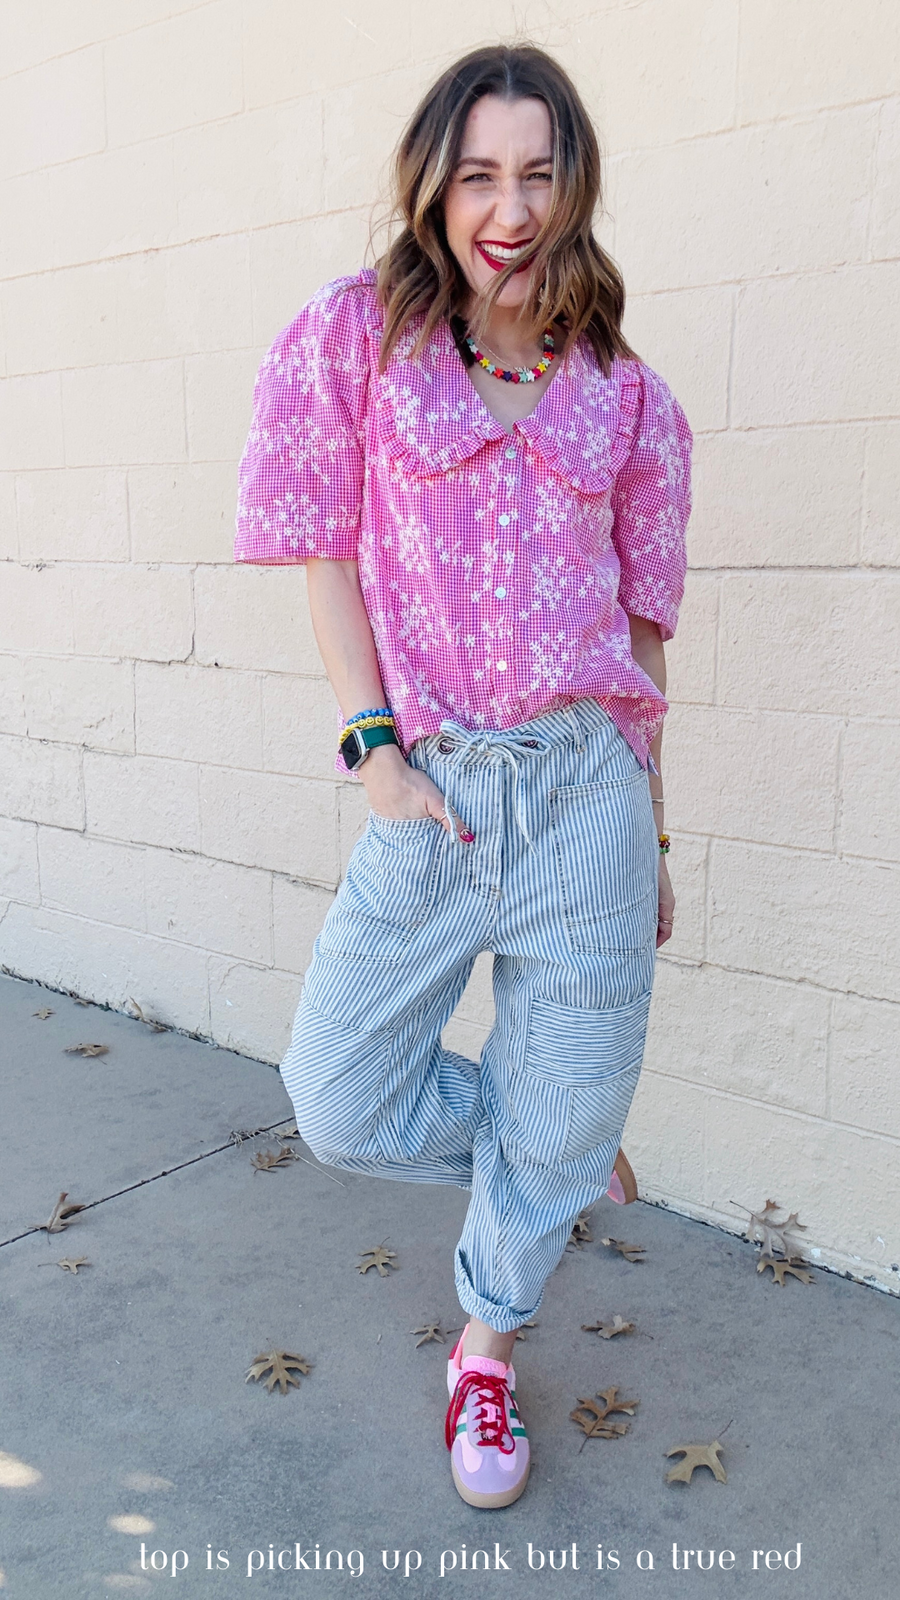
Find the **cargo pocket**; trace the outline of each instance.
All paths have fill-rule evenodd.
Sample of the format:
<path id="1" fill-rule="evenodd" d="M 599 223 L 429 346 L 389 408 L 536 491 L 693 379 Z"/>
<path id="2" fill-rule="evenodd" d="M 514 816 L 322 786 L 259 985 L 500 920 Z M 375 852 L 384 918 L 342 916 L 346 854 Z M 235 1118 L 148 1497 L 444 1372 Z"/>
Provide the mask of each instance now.
<path id="1" fill-rule="evenodd" d="M 549 791 L 549 813 L 563 913 L 568 940 L 575 952 L 640 951 L 652 945 L 658 909 L 658 849 L 646 774 L 642 770 L 630 778 L 557 787 Z"/>
<path id="2" fill-rule="evenodd" d="M 347 872 L 317 940 L 317 951 L 324 956 L 348 956 L 358 960 L 389 965 L 398 963 L 417 930 L 427 921 L 435 901 L 445 833 L 434 818 L 392 819 L 370 812 L 365 833 L 355 846 L 348 863 Z"/>
<path id="3" fill-rule="evenodd" d="M 523 1156 L 547 1165 L 578 1160 L 608 1140 L 619 1140 L 640 1073 L 650 1001 L 649 992 L 627 1006 L 606 1010 L 569 1008 L 539 997 L 532 1000 L 523 1063 L 511 1076 L 509 1097 L 514 1126 L 512 1141 Z"/>

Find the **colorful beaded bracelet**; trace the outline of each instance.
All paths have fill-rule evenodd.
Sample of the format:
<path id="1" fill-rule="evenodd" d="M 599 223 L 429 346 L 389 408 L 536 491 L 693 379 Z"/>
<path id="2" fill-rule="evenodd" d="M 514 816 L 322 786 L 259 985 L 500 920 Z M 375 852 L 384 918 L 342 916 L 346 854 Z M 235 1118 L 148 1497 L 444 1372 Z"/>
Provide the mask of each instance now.
<path id="1" fill-rule="evenodd" d="M 350 733 L 359 730 L 375 727 L 384 727 L 395 728 L 395 722 L 392 715 L 385 716 L 371 716 L 357 719 L 342 730 L 339 740 L 339 747 L 343 745 Z"/>
<path id="2" fill-rule="evenodd" d="M 671 845 L 670 836 L 666 833 L 658 834 L 659 849 L 661 853 L 666 854 L 670 851 Z"/>
<path id="3" fill-rule="evenodd" d="M 390 707 L 382 707 L 380 708 L 371 708 L 358 712 L 348 719 L 345 726 L 349 727 L 360 721 L 360 719 L 371 717 L 394 717 Z"/>

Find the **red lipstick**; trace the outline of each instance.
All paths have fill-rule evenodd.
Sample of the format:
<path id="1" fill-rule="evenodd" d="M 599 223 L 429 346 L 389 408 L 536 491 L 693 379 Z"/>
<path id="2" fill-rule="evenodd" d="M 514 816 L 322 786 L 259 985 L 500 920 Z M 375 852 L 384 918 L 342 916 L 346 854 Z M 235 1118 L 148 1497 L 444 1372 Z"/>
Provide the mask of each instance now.
<path id="1" fill-rule="evenodd" d="M 486 240 L 474 240 L 476 248 L 484 261 L 495 271 L 501 271 L 508 265 L 508 261 L 500 260 L 488 253 L 484 246 L 492 245 L 505 249 L 517 250 L 522 249 L 532 242 L 531 238 L 517 242 Z M 531 263 L 533 257 L 525 257 L 515 269 L 513 276 L 526 269 Z"/>

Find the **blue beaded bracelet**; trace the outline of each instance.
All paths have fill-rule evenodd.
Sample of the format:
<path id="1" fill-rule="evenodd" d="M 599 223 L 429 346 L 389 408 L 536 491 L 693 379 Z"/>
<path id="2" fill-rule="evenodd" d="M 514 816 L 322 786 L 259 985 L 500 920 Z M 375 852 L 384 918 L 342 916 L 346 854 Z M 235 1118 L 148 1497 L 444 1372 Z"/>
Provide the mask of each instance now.
<path id="1" fill-rule="evenodd" d="M 372 708 L 361 711 L 355 714 L 345 722 L 345 728 L 349 728 L 362 719 L 376 716 L 393 717 L 392 708 L 386 707 L 381 708 Z"/>

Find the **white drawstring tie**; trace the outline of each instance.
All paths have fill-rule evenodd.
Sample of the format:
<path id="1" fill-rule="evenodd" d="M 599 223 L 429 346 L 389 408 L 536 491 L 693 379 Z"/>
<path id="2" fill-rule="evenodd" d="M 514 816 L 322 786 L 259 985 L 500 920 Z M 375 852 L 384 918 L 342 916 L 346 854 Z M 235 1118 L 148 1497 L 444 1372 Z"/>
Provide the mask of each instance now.
<path id="1" fill-rule="evenodd" d="M 530 755 L 541 753 L 548 748 L 547 742 L 533 733 L 518 733 L 513 730 L 470 730 L 450 719 L 444 719 L 440 725 L 441 733 L 452 737 L 458 743 L 450 766 L 459 766 L 467 756 L 482 756 L 496 757 L 512 769 L 514 784 L 514 811 L 517 823 L 529 847 L 534 851 L 535 847 L 527 828 L 521 803 L 519 783 L 521 760 Z M 563 708 L 576 728 L 578 748 L 583 749 L 583 731 L 573 706 Z M 457 841 L 456 819 L 448 806 L 446 811 L 450 821 L 452 840 Z"/>

